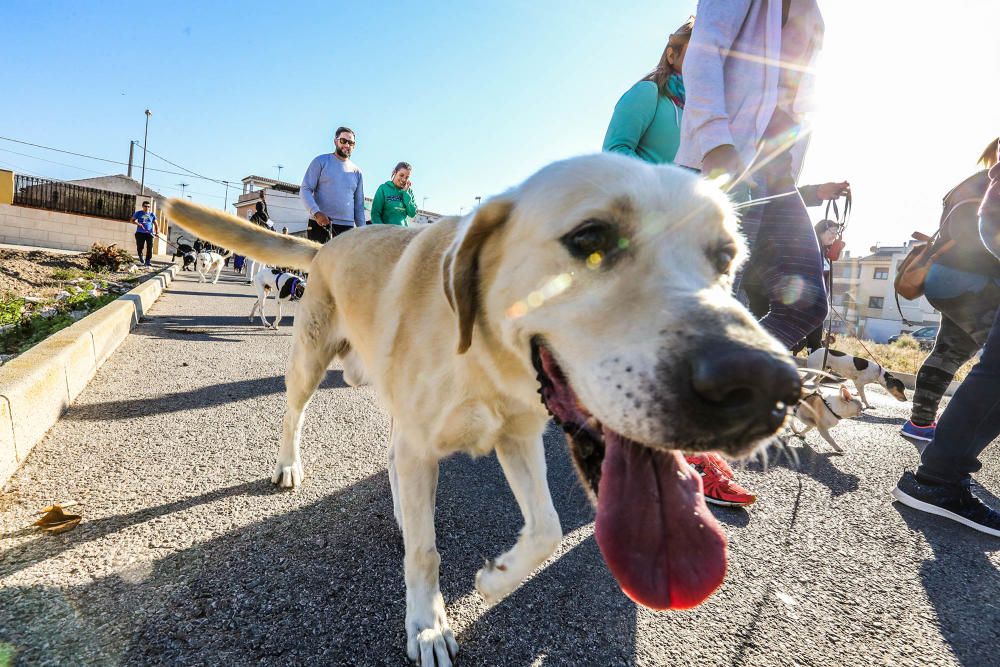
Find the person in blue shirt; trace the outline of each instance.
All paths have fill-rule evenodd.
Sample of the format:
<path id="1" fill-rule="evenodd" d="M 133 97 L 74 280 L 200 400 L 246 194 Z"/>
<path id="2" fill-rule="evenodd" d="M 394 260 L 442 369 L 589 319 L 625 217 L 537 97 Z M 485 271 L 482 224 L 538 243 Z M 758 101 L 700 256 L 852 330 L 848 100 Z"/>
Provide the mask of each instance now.
<path id="1" fill-rule="evenodd" d="M 151 261 L 153 241 L 155 230 L 156 216 L 150 210 L 150 202 L 146 201 L 142 203 L 142 210 L 134 213 L 131 218 L 131 222 L 136 225 L 136 231 L 135 235 L 138 259 L 138 263 L 145 266 L 151 266 Z M 143 260 L 143 250 L 145 246 L 145 260 Z"/>

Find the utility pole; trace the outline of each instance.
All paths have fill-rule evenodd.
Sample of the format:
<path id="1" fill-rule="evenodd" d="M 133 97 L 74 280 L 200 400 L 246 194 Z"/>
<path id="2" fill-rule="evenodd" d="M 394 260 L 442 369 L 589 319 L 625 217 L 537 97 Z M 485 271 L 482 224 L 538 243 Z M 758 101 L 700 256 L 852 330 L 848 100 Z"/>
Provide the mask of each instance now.
<path id="1" fill-rule="evenodd" d="M 278 164 L 273 166 L 276 167 L 278 171 L 278 176 L 277 180 L 280 181 L 280 177 L 281 171 L 284 167 L 284 165 Z"/>
<path id="2" fill-rule="evenodd" d="M 143 146 L 143 159 L 141 175 L 140 196 L 145 196 L 144 189 L 144 181 L 146 158 L 146 150 L 148 139 L 148 125 L 150 116 L 152 115 L 150 110 L 146 108 L 145 113 L 146 119 Z"/>
<path id="3" fill-rule="evenodd" d="M 228 181 L 223 181 L 225 188 L 224 205 L 223 210 L 226 211 L 228 210 L 228 189 L 229 185 L 230 185 Z"/>
<path id="4" fill-rule="evenodd" d="M 185 191 L 186 187 L 190 184 L 186 183 L 179 183 L 175 185 L 181 186 L 182 190 L 182 199 L 185 195 Z"/>
<path id="5" fill-rule="evenodd" d="M 422 198 L 422 202 L 421 209 L 426 209 L 426 201 L 429 197 L 430 196 L 425 196 Z"/>
<path id="6" fill-rule="evenodd" d="M 135 141 L 130 139 L 130 145 L 127 176 L 132 179 L 133 171 L 134 149 Z"/>
<path id="7" fill-rule="evenodd" d="M 476 196 L 475 199 L 476 203 L 476 207 L 478 208 L 481 202 L 481 196 Z"/>
<path id="8" fill-rule="evenodd" d="M 459 216 L 463 215 L 464 209 L 467 207 L 462 206 L 459 210 Z"/>

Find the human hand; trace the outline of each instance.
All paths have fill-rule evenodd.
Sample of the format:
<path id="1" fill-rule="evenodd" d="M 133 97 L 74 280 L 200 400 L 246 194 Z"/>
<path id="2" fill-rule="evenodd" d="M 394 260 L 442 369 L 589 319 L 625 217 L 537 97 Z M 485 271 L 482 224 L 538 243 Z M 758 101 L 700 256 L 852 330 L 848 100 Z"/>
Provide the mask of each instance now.
<path id="1" fill-rule="evenodd" d="M 322 227 L 326 227 L 330 225 L 330 220 L 327 215 L 321 212 L 317 212 L 314 217 L 318 224 Z"/>
<path id="2" fill-rule="evenodd" d="M 403 189 L 406 190 L 412 190 L 412 181 L 408 179 L 405 183 Z"/>
<path id="3" fill-rule="evenodd" d="M 714 179 L 722 177 L 728 177 L 726 184 L 732 186 L 738 179 L 743 183 L 752 186 L 756 185 L 749 176 L 740 177 L 747 170 L 733 144 L 724 144 L 714 148 L 703 157 L 702 166 L 702 174 L 709 179 Z"/>
<path id="4" fill-rule="evenodd" d="M 834 182 L 824 183 L 816 186 L 816 195 L 820 200 L 825 201 L 835 200 L 846 195 L 850 195 L 851 190 L 849 182 L 845 181 L 841 182 Z"/>

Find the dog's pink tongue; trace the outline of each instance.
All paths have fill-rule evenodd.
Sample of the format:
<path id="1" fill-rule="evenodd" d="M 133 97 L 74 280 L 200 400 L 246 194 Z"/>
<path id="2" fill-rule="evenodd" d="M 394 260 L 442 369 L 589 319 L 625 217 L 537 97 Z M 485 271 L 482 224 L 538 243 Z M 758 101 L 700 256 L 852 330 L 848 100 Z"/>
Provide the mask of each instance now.
<path id="1" fill-rule="evenodd" d="M 658 451 L 630 442 L 605 427 L 604 436 L 606 450 L 599 488 L 595 535 L 604 559 L 624 592 L 634 601 L 654 609 L 686 609 L 701 603 L 723 582 L 727 565 L 727 542 L 717 522 L 704 503 L 700 476 L 688 466 L 679 451 Z"/>

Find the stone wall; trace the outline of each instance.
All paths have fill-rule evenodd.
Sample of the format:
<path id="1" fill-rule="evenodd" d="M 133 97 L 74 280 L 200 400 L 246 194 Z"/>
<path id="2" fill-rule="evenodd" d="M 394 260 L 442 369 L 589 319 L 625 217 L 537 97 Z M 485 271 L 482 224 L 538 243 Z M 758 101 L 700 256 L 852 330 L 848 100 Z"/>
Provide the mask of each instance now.
<path id="1" fill-rule="evenodd" d="M 114 243 L 130 252 L 135 253 L 134 225 L 128 222 L 12 205 L 0 202 L 0 243 L 83 251 L 88 250 L 94 242 L 109 244 Z M 168 254 L 167 245 L 157 238 L 154 242 L 154 254 Z"/>

